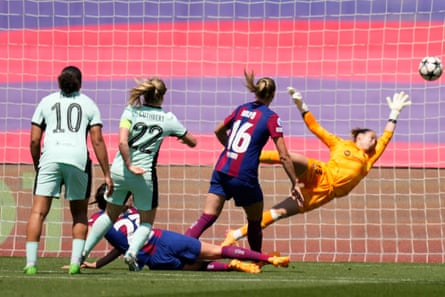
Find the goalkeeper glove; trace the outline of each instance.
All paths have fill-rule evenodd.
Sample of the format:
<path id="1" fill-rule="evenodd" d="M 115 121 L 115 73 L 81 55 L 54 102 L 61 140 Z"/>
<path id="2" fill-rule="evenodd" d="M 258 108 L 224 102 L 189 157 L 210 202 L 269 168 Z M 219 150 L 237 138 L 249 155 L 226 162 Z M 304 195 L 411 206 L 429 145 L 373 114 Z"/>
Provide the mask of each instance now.
<path id="1" fill-rule="evenodd" d="M 292 87 L 288 87 L 287 89 L 289 94 L 290 94 L 293 101 L 301 113 L 305 113 L 305 112 L 309 111 L 308 107 L 304 101 L 303 100 L 301 93 L 297 91 Z"/>
<path id="2" fill-rule="evenodd" d="M 396 122 L 402 109 L 406 106 L 407 106 L 411 105 L 411 101 L 408 100 L 409 96 L 402 91 L 402 92 L 394 94 L 392 99 L 392 101 L 390 97 L 387 97 L 386 99 L 389 107 L 391 111 L 389 116 L 389 120 Z"/>

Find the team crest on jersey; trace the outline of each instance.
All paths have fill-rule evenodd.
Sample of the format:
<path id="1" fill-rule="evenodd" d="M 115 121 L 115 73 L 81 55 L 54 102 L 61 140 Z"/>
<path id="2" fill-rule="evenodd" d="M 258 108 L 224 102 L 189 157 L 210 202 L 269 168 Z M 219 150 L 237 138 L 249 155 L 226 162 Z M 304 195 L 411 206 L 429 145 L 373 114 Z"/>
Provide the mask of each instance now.
<path id="1" fill-rule="evenodd" d="M 323 171 L 320 165 L 316 164 L 314 164 L 313 167 L 314 173 L 317 175 L 322 175 L 323 173 Z"/>
<path id="2" fill-rule="evenodd" d="M 283 132 L 282 124 L 281 123 L 281 119 L 279 118 L 277 118 L 277 127 L 275 128 L 276 132 L 281 133 Z"/>
<path id="3" fill-rule="evenodd" d="M 345 156 L 349 157 L 351 154 L 351 152 L 349 150 L 345 150 L 344 153 Z"/>

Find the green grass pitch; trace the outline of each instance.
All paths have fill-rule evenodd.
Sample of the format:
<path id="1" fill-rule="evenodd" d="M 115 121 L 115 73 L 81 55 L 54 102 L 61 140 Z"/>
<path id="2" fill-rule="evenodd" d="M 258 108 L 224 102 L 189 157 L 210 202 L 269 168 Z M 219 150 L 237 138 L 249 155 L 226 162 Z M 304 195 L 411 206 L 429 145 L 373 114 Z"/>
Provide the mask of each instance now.
<path id="1" fill-rule="evenodd" d="M 39 274 L 35 276 L 23 275 L 24 258 L 14 257 L 0 257 L 0 288 L 1 296 L 9 297 L 22 296 L 65 296 L 69 297 L 124 296 L 199 296 L 220 297 L 253 296 L 257 297 L 288 296 L 358 296 L 362 297 L 371 296 L 375 297 L 388 296 L 418 297 L 423 296 L 445 296 L 445 265 L 437 264 L 354 263 L 307 263 L 292 262 L 288 268 L 276 268 L 272 266 L 265 266 L 259 275 L 237 272 L 152 271 L 146 268 L 140 272 L 129 272 L 123 261 L 119 260 L 99 270 L 83 270 L 81 275 L 68 275 L 67 271 L 60 268 L 69 261 L 65 258 L 39 258 Z"/>

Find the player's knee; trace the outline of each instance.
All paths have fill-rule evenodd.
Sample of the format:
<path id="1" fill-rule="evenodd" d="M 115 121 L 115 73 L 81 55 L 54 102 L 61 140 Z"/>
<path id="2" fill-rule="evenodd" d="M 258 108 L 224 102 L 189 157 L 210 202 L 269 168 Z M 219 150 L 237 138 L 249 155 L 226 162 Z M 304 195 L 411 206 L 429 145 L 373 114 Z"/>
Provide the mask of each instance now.
<path id="1" fill-rule="evenodd" d="M 35 220 L 44 221 L 46 219 L 48 212 L 45 212 L 36 210 L 32 210 L 31 213 L 31 218 L 34 218 Z"/>

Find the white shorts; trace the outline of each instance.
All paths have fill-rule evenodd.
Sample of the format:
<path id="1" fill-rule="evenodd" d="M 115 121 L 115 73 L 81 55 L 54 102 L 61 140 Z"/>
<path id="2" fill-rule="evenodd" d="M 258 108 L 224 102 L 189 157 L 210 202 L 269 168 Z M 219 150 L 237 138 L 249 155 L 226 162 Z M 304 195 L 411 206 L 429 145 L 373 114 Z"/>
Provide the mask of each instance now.
<path id="1" fill-rule="evenodd" d="M 91 166 L 87 166 L 87 170 L 83 171 L 76 167 L 71 165 L 60 163 L 49 163 L 43 165 L 39 169 L 36 176 L 34 194 L 40 196 L 59 198 L 61 194 L 62 184 L 65 188 L 65 198 L 68 200 L 83 200 L 89 198 L 91 190 Z"/>
<path id="2" fill-rule="evenodd" d="M 107 202 L 117 205 L 124 205 L 129 196 L 130 192 L 133 196 L 133 202 L 135 207 L 139 210 L 143 210 L 145 211 L 157 208 L 158 204 L 158 196 L 157 181 L 142 175 L 136 175 L 126 172 L 125 176 L 115 174 L 111 174 L 114 185 L 114 190 L 111 197 L 106 197 Z"/>

